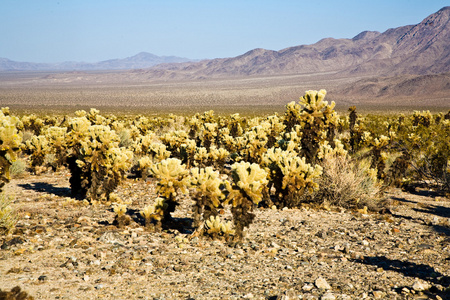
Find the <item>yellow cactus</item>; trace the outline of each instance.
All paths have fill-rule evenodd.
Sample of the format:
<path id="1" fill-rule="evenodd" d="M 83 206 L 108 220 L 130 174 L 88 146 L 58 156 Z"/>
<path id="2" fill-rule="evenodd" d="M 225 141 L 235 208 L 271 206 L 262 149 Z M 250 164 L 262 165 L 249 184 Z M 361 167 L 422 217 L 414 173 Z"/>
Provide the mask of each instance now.
<path id="1" fill-rule="evenodd" d="M 125 214 L 127 211 L 127 206 L 124 204 L 117 204 L 113 206 L 113 209 L 117 216 L 121 217 L 121 216 L 125 215 Z"/>
<path id="2" fill-rule="evenodd" d="M 297 157 L 283 157 L 281 161 L 280 168 L 284 176 L 282 183 L 282 189 L 287 189 L 293 194 L 302 194 L 306 189 L 311 192 L 319 186 L 315 181 L 322 173 L 322 167 L 318 165 L 314 167 L 307 163 L 305 157 L 301 158 Z"/>
<path id="3" fill-rule="evenodd" d="M 338 156 L 346 156 L 348 153 L 348 151 L 344 149 L 344 145 L 343 144 L 340 140 L 336 139 L 335 138 L 334 143 L 335 144 L 334 148 L 329 145 L 328 141 L 324 141 L 320 148 L 318 153 L 317 156 L 319 159 L 326 159 L 327 157 Z"/>
<path id="4" fill-rule="evenodd" d="M 191 175 L 190 178 L 190 186 L 193 187 L 196 193 L 197 197 L 206 197 L 209 203 L 214 207 L 218 207 L 225 196 L 220 188 L 224 181 L 220 179 L 220 175 L 218 171 L 214 171 L 212 167 L 208 167 L 200 169 L 196 167 L 190 170 Z"/>
<path id="5" fill-rule="evenodd" d="M 234 191 L 237 187 L 244 197 L 246 197 L 254 203 L 257 204 L 262 200 L 262 193 L 268 182 L 267 177 L 267 172 L 263 169 L 257 164 L 251 164 L 248 162 L 240 162 L 232 165 L 232 171 L 235 187 L 232 188 Z M 238 201 L 239 197 L 235 197 L 235 199 L 232 199 L 234 206 L 238 205 Z"/>
<path id="6" fill-rule="evenodd" d="M 19 149 L 22 138 L 21 134 L 18 132 L 17 127 L 20 121 L 15 117 L 9 116 L 9 109 L 3 109 L 0 112 L 0 193 L 1 189 L 5 183 L 9 182 L 10 178 L 10 167 L 12 163 L 16 160 L 16 153 Z M 4 112 L 8 114 L 6 116 Z"/>
<path id="7" fill-rule="evenodd" d="M 232 228 L 232 224 L 230 221 L 226 222 L 222 222 L 219 216 L 210 216 L 209 220 L 206 220 L 207 232 L 209 234 L 213 236 L 214 237 L 220 235 L 225 235 L 223 236 L 232 235 L 236 232 Z"/>
<path id="8" fill-rule="evenodd" d="M 202 167 L 206 166 L 208 164 L 209 156 L 208 150 L 204 147 L 198 147 L 195 149 L 194 158 L 194 165 Z"/>
<path id="9" fill-rule="evenodd" d="M 164 199 L 160 197 L 157 197 L 153 205 L 149 205 L 142 210 L 140 212 L 141 216 L 146 220 L 146 224 L 150 224 L 152 220 L 159 222 L 163 219 L 164 213 L 168 206 Z"/>
<path id="10" fill-rule="evenodd" d="M 158 179 L 157 192 L 165 198 L 168 199 L 174 199 L 178 194 L 178 190 L 184 193 L 188 192 L 187 191 L 186 186 L 188 182 L 188 175 L 189 173 L 186 169 L 185 165 L 182 164 L 181 160 L 174 158 L 168 158 L 152 166 L 150 170 L 154 176 Z"/>

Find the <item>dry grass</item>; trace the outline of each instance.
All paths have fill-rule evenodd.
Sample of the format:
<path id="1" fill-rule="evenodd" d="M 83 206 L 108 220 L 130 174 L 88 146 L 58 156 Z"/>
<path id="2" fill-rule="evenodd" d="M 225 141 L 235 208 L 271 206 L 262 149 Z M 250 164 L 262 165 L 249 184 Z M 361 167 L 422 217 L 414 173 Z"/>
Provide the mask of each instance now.
<path id="1" fill-rule="evenodd" d="M 319 182 L 319 190 L 315 193 L 314 198 L 317 202 L 327 202 L 332 205 L 347 208 L 361 208 L 365 206 L 371 209 L 376 209 L 378 205 L 377 202 L 377 195 L 381 189 L 377 182 L 375 174 L 369 169 L 370 164 L 364 160 L 358 162 L 353 160 L 346 156 L 331 156 L 324 160 L 323 165 L 323 174 Z"/>

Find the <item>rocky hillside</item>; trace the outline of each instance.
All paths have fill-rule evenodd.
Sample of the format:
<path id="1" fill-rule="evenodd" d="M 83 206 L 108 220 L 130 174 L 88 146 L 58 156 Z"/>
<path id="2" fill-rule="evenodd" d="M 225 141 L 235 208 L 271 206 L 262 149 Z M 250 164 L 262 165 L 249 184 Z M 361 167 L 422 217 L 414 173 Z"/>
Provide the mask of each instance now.
<path id="1" fill-rule="evenodd" d="M 447 72 L 450 70 L 450 6 L 442 9 L 426 18 L 420 24 L 393 28 L 383 32 L 364 31 L 351 39 L 343 39 L 325 38 L 314 44 L 297 46 L 276 51 L 261 49 L 254 49 L 242 55 L 231 58 L 224 58 L 209 60 L 193 63 L 159 65 L 154 68 L 140 71 L 146 76 L 161 78 L 183 78 L 196 79 L 216 77 L 259 75 L 274 75 L 287 74 L 336 72 L 351 75 L 367 75 L 432 74 Z"/>

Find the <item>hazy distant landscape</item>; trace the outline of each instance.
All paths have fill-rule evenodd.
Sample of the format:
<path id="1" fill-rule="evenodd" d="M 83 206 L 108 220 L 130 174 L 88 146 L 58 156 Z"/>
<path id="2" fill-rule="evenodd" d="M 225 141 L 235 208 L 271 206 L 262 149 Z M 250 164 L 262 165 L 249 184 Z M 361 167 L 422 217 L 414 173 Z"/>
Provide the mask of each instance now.
<path id="1" fill-rule="evenodd" d="M 425 109 L 440 110 L 449 108 L 450 98 L 450 7 L 446 7 L 424 19 L 421 23 L 390 29 L 384 32 L 364 31 L 350 39 L 323 39 L 312 45 L 295 46 L 278 51 L 255 49 L 236 57 L 194 61 L 173 57 L 160 57 L 147 53 L 141 53 L 130 58 L 110 60 L 92 64 L 64 63 L 57 67 L 43 64 L 15 63 L 5 59 L 0 60 L 0 99 L 0 105 L 26 111 L 68 110 L 95 107 L 103 110 L 150 113 L 161 112 L 182 112 L 214 109 L 218 111 L 248 111 L 249 106 L 267 112 L 282 111 L 286 103 L 298 99 L 306 90 L 323 88 L 328 91 L 328 100 L 336 102 L 339 110 L 355 104 L 362 109 L 377 110 L 394 108 L 398 110 Z M 54 68 L 72 68 L 72 71 L 55 71 Z"/>

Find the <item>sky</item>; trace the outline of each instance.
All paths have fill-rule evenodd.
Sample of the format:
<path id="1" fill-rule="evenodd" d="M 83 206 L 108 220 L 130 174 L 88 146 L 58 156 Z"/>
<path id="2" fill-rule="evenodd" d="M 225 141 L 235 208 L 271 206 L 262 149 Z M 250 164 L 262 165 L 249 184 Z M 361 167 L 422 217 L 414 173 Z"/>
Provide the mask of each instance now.
<path id="1" fill-rule="evenodd" d="M 351 38 L 364 30 L 384 31 L 390 28 L 419 23 L 429 15 L 450 4 L 448 0 L 302 0 L 117 0 L 0 0 L 0 57 L 18 61 L 50 63 L 67 61 L 92 62 L 132 56 L 140 52 L 147 52 L 161 56 L 175 56 L 198 59 L 233 57 L 255 48 L 278 50 L 297 45 L 313 44 L 323 38 Z"/>

